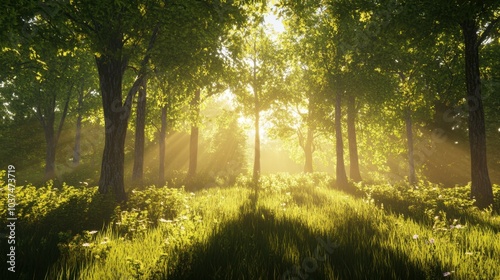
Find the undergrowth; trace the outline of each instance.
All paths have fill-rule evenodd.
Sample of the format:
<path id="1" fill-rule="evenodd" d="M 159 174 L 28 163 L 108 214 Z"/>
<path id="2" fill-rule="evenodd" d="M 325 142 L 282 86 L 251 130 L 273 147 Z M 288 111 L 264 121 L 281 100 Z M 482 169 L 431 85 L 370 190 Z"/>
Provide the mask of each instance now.
<path id="1" fill-rule="evenodd" d="M 325 174 L 298 175 L 276 174 L 262 177 L 257 189 L 247 177 L 238 177 L 230 187 L 219 184 L 193 192 L 187 191 L 183 188 L 153 187 L 131 192 L 127 204 L 116 205 L 106 197 L 98 195 L 96 187 L 75 187 L 65 186 L 56 189 L 49 185 L 38 188 L 29 185 L 17 188 L 18 204 L 17 216 L 24 224 L 19 230 L 20 270 L 18 279 L 188 279 L 500 279 L 500 220 L 491 210 L 479 211 L 468 198 L 467 186 L 447 189 L 428 183 L 422 183 L 415 186 L 380 184 L 357 184 L 358 198 L 331 188 L 332 180 Z M 495 203 L 499 203 L 499 187 L 495 186 Z M 5 220 L 5 208 L 0 208 L 0 216 Z M 7 201 L 2 197 L 2 206 Z"/>

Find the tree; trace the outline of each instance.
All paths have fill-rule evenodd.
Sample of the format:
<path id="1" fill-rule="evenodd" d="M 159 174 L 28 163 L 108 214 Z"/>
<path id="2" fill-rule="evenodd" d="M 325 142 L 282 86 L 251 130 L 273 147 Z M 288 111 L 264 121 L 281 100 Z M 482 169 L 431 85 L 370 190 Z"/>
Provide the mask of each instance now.
<path id="1" fill-rule="evenodd" d="M 263 19 L 262 15 L 266 9 L 265 5 L 256 4 L 256 7 L 247 7 L 250 17 L 246 27 L 235 35 L 233 39 L 237 48 L 241 48 L 241 52 L 233 61 L 235 68 L 235 77 L 231 83 L 232 91 L 236 93 L 238 98 L 246 109 L 246 113 L 253 115 L 255 132 L 254 145 L 254 150 L 253 177 L 254 182 L 258 182 L 260 177 L 261 170 L 260 155 L 260 136 L 261 112 L 269 108 L 274 94 L 279 91 L 279 86 L 283 78 L 282 71 L 283 71 L 282 62 L 279 57 L 279 50 L 277 45 L 270 37 L 266 36 L 266 31 L 262 24 Z"/>
<path id="2" fill-rule="evenodd" d="M 476 198 L 476 205 L 481 208 L 487 207 L 493 203 L 493 193 L 487 165 L 486 140 L 485 123 L 483 99 L 481 92 L 481 84 L 479 51 L 484 44 L 494 36 L 500 22 L 500 3 L 496 1 L 445 1 L 436 6 L 435 2 L 424 0 L 419 1 L 408 1 L 405 10 L 414 17 L 410 24 L 404 26 L 413 30 L 415 25 L 419 26 L 419 31 L 426 30 L 439 30 L 453 34 L 457 27 L 461 30 L 463 37 L 466 85 L 466 98 L 468 106 L 468 120 L 469 140 L 471 159 L 471 198 Z"/>
<path id="3" fill-rule="evenodd" d="M 192 22 L 203 17 L 203 22 L 209 25 L 218 25 L 223 22 L 217 15 L 225 8 L 234 6 L 226 3 L 213 3 L 193 1 L 174 1 L 168 5 L 162 2 L 148 1 L 118 2 L 114 1 L 74 1 L 69 3 L 61 4 L 63 14 L 73 23 L 75 31 L 85 37 L 91 45 L 95 54 L 100 83 L 106 134 L 99 184 L 100 193 L 113 193 L 118 201 L 126 200 L 124 185 L 124 145 L 133 98 L 146 76 L 150 59 L 158 36 L 167 37 L 171 35 L 170 30 L 182 32 L 190 30 Z M 139 65 L 137 74 L 124 99 L 122 91 L 124 83 L 124 74 L 131 62 Z M 169 28 L 173 23 L 177 28 Z"/>
<path id="4" fill-rule="evenodd" d="M 9 103 L 9 108 L 18 114 L 17 110 L 31 111 L 39 122 L 44 132 L 46 146 L 45 165 L 45 180 L 56 179 L 56 154 L 58 142 L 77 86 L 76 81 L 81 79 L 80 72 L 88 71 L 88 66 L 84 62 L 87 57 L 78 43 L 69 48 L 69 45 L 76 43 L 59 37 L 66 34 L 50 34 L 48 38 L 41 37 L 41 33 L 36 33 L 25 39 L 22 34 L 18 36 L 16 47 L 11 48 L 7 47 L 2 50 L 13 62 L 5 71 L 7 84 L 3 89 L 11 96 Z M 33 17 L 28 29 L 31 25 L 39 30 L 51 31 L 50 22 L 37 15 Z"/>

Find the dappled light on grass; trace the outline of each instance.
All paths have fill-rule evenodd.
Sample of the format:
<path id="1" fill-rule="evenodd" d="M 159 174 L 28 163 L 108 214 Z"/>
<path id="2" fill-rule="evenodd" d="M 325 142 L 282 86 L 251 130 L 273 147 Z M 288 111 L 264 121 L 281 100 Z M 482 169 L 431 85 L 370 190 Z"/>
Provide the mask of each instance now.
<path id="1" fill-rule="evenodd" d="M 256 197 L 249 178 L 239 177 L 233 186 L 218 187 L 192 192 L 174 188 L 149 188 L 131 193 L 128 204 L 116 209 L 111 223 L 106 229 L 95 225 L 82 232 L 70 233 L 59 242 L 60 258 L 48 271 L 47 279 L 71 279 L 75 277 L 82 279 L 289 279 L 306 275 L 312 279 L 366 279 L 367 274 L 381 279 L 439 279 L 445 275 L 459 279 L 471 279 L 469 275 L 477 275 L 477 279 L 493 279 L 498 276 L 500 251 L 498 217 L 476 210 L 470 205 L 457 206 L 453 201 L 442 204 L 437 200 L 433 202 L 430 198 L 440 191 L 424 186 L 419 194 L 428 204 L 413 199 L 383 200 L 398 191 L 386 186 L 359 186 L 359 192 L 369 196 L 358 198 L 332 189 L 330 178 L 323 174 L 300 175 L 294 176 L 280 174 L 262 177 Z M 414 211 L 398 212 L 397 209 L 412 209 L 411 205 L 423 205 L 423 212 Z M 462 216 L 454 207 L 463 207 L 476 215 Z M 88 199 L 77 199 L 92 204 L 99 201 L 89 195 Z M 74 188 L 75 197 L 87 197 Z M 53 212 L 62 209 L 55 203 Z M 443 189 L 438 196 L 448 196 Z"/>

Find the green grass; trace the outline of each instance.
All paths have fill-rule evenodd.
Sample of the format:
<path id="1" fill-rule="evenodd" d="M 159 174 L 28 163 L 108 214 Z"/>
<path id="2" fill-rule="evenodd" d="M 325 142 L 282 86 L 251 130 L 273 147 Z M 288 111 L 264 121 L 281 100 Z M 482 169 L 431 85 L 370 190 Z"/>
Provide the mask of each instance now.
<path id="1" fill-rule="evenodd" d="M 94 228 L 69 236 L 59 235 L 57 259 L 46 266 L 46 279 L 369 279 L 500 279 L 500 219 L 487 211 L 479 211 L 468 202 L 462 189 L 444 190 L 430 184 L 422 184 L 418 190 L 412 190 L 408 187 L 379 184 L 358 186 L 358 197 L 332 189 L 330 178 L 322 174 L 290 176 L 282 174 L 263 177 L 257 195 L 246 178 L 239 178 L 234 186 L 209 188 L 192 193 L 182 189 L 152 188 L 132 193 L 128 204 L 115 209 L 110 226 Z M 85 205 L 97 206 L 91 201 L 100 199 L 92 192 Z M 68 192 L 84 198 L 84 192 L 77 188 Z M 60 203 L 39 217 L 44 217 L 65 203 Z"/>

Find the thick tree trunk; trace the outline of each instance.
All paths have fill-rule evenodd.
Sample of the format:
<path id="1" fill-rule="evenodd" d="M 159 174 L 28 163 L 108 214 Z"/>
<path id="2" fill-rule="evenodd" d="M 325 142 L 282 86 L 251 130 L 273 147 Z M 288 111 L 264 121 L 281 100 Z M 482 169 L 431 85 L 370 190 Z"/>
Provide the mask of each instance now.
<path id="1" fill-rule="evenodd" d="M 165 146 L 167 127 L 167 107 L 166 105 L 162 107 L 161 112 L 161 125 L 159 139 L 159 183 L 160 185 L 164 185 L 165 181 Z"/>
<path id="2" fill-rule="evenodd" d="M 479 46 L 477 34 L 477 23 L 473 20 L 466 20 L 461 25 L 464 38 L 465 48 L 465 58 L 467 93 L 467 100 L 469 108 L 468 126 L 469 130 L 469 136 L 471 159 L 471 198 L 476 198 L 476 205 L 480 208 L 485 208 L 493 203 L 493 195 L 491 182 L 489 176 L 487 164 L 486 142 L 485 121 L 483 103 L 481 93 L 480 75 L 479 66 Z"/>
<path id="3" fill-rule="evenodd" d="M 411 111 L 407 107 L 405 114 L 406 133 L 407 139 L 408 158 L 409 174 L 408 181 L 410 185 L 414 185 L 416 182 L 416 176 L 414 162 L 414 149 L 412 125 Z"/>
<path id="4" fill-rule="evenodd" d="M 341 114 L 341 91 L 337 89 L 336 93 L 335 114 L 335 123 L 336 145 L 336 182 L 338 188 L 344 190 L 348 190 L 349 186 L 347 177 L 346 172 L 344 160 L 344 151 L 342 135 Z"/>
<path id="5" fill-rule="evenodd" d="M 349 146 L 350 168 L 350 178 L 355 182 L 359 182 L 363 180 L 360 174 L 359 163 L 359 159 L 357 147 L 356 126 L 355 128 L 356 122 L 356 113 L 355 100 L 355 96 L 350 95 L 348 99 L 347 125 L 348 129 L 348 142 Z"/>
<path id="6" fill-rule="evenodd" d="M 116 57 L 106 55 L 102 55 L 96 58 L 96 62 L 99 75 L 100 84 L 105 122 L 105 140 L 99 184 L 99 192 L 103 194 L 112 193 L 118 202 L 126 200 L 126 195 L 124 185 L 124 147 L 126 135 L 129 113 L 129 109 L 122 102 L 122 84 L 123 74 L 127 63 Z M 118 54 L 118 50 L 110 53 Z M 120 42 L 116 48 L 120 49 Z"/>
<path id="7" fill-rule="evenodd" d="M 188 176 L 191 177 L 195 176 L 197 171 L 198 146 L 199 130 L 198 124 L 200 111 L 199 102 L 200 104 L 200 90 L 197 90 L 193 99 L 191 103 L 192 110 L 195 115 L 194 118 L 194 122 L 191 128 L 190 143 L 189 166 L 188 172 Z"/>
<path id="8" fill-rule="evenodd" d="M 137 110 L 136 119 L 135 143 L 134 158 L 134 162 L 132 178 L 135 183 L 141 185 L 143 178 L 144 155 L 145 135 L 146 107 L 147 93 L 147 80 L 148 79 L 144 78 L 138 92 Z"/>

